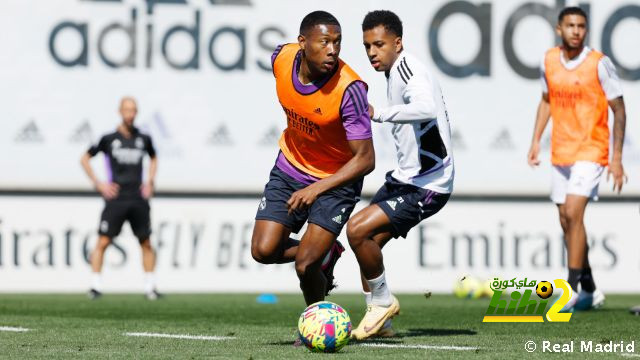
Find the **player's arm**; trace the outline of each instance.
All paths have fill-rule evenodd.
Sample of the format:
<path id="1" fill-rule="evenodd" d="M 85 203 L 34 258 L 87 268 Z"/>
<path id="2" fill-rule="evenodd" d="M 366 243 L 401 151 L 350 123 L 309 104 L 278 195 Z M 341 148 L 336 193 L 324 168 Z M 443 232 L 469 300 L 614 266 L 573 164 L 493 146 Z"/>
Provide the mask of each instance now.
<path id="1" fill-rule="evenodd" d="M 297 209 L 301 209 L 308 208 L 317 198 L 321 194 L 332 189 L 347 185 L 356 181 L 373 171 L 375 164 L 375 155 L 372 138 L 360 140 L 353 140 L 347 141 L 353 157 L 334 174 L 326 178 L 320 180 L 304 188 L 293 193 L 287 203 L 289 212 L 290 213 Z"/>
<path id="2" fill-rule="evenodd" d="M 432 85 L 426 76 L 414 76 L 409 81 L 403 92 L 404 104 L 398 104 L 383 108 L 375 108 L 369 104 L 369 112 L 372 120 L 376 122 L 406 123 L 417 122 L 424 122 L 425 120 L 437 118 L 438 109 L 432 91 Z"/>
<path id="3" fill-rule="evenodd" d="M 150 137 L 146 139 L 146 144 L 145 144 L 147 152 L 150 157 L 150 161 L 149 166 L 147 179 L 143 185 L 141 190 L 143 198 L 148 199 L 152 197 L 154 193 L 155 185 L 155 179 L 157 171 L 158 163 L 156 153 L 151 139 Z"/>
<path id="4" fill-rule="evenodd" d="M 598 64 L 598 77 L 603 90 L 607 98 L 609 106 L 614 114 L 613 135 L 613 155 L 609 165 L 607 178 L 612 176 L 614 181 L 613 190 L 620 193 L 624 182 L 626 182 L 626 177 L 622 163 L 622 155 L 625 131 L 626 123 L 626 112 L 621 84 L 614 65 L 608 57 L 604 56 Z"/>
<path id="5" fill-rule="evenodd" d="M 613 155 L 611 163 L 609 164 L 608 175 L 613 177 L 613 190 L 620 193 L 624 182 L 626 182 L 626 177 L 622 163 L 622 154 L 626 123 L 626 112 L 623 97 L 619 97 L 609 101 L 609 105 L 612 110 L 614 115 L 613 136 Z"/>
<path id="6" fill-rule="evenodd" d="M 540 149 L 540 141 L 550 117 L 550 112 L 549 95 L 545 92 L 542 96 L 538 106 L 532 139 L 531 145 L 527 157 L 529 166 L 536 166 L 540 164 L 538 157 Z"/>
<path id="7" fill-rule="evenodd" d="M 90 164 L 90 159 L 94 156 L 105 147 L 105 138 L 103 137 L 97 145 L 93 145 L 89 150 L 82 155 L 81 159 L 81 163 L 82 167 L 89 178 L 93 185 L 100 194 L 107 200 L 115 198 L 118 195 L 119 187 L 116 183 L 107 183 L 99 181 L 92 168 Z"/>

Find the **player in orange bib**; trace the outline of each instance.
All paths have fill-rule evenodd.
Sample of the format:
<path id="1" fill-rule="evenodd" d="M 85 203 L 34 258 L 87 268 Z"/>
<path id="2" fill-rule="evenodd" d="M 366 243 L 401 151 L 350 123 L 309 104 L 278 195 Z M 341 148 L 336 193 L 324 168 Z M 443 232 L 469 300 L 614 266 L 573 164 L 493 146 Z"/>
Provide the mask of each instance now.
<path id="1" fill-rule="evenodd" d="M 586 310 L 602 306 L 604 302 L 604 294 L 596 288 L 589 263 L 585 228 L 583 218 L 589 199 L 597 200 L 599 182 L 604 169 L 608 166 L 608 175 L 613 177 L 613 189 L 619 193 L 626 178 L 622 163 L 622 155 L 626 118 L 625 107 L 619 82 L 614 66 L 606 56 L 584 45 L 587 29 L 587 17 L 585 12 L 577 7 L 567 7 L 559 15 L 556 31 L 562 40 L 562 46 L 550 49 L 546 54 L 542 64 L 543 95 L 538 108 L 532 142 L 528 155 L 528 164 L 535 167 L 540 163 L 538 159 L 541 138 L 550 116 L 553 120 L 551 139 L 552 183 L 551 198 L 557 205 L 568 253 L 569 282 L 575 294 L 565 307 L 563 311 Z M 614 114 L 613 139 L 613 156 L 609 162 L 609 143 L 608 110 L 610 106 Z M 581 290 L 578 294 L 578 284 Z"/>
<path id="2" fill-rule="evenodd" d="M 339 58 L 341 43 L 341 28 L 336 18 L 324 11 L 316 11 L 307 15 L 302 21 L 297 43 L 280 45 L 271 57 L 278 98 L 287 120 L 287 127 L 283 132 L 279 142 L 280 151 L 270 175 L 257 211 L 251 247 L 253 259 L 264 264 L 295 262 L 295 268 L 307 304 L 321 301 L 333 287 L 333 268 L 344 247 L 336 240 L 359 199 L 364 175 L 373 170 L 375 160 L 370 121 L 368 114 L 367 87 L 357 74 Z M 298 233 L 306 221 L 309 226 L 300 241 L 289 238 L 291 233 Z"/>

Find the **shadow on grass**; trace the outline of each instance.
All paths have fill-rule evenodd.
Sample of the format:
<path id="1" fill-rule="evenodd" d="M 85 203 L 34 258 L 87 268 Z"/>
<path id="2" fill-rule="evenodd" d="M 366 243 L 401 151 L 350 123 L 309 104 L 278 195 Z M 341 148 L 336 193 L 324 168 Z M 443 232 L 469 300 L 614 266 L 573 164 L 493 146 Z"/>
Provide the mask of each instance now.
<path id="1" fill-rule="evenodd" d="M 352 339 L 350 342 L 352 344 L 372 342 L 384 344 L 403 344 L 403 338 L 418 337 L 454 336 L 463 335 L 475 335 L 478 333 L 474 330 L 462 329 L 427 329 L 423 328 L 417 329 L 413 328 L 405 331 L 398 331 L 395 336 L 386 338 L 373 338 L 360 341 Z M 293 347 L 294 340 L 289 340 L 285 341 L 279 341 L 267 343 L 267 345 L 280 346 L 289 346 Z"/>

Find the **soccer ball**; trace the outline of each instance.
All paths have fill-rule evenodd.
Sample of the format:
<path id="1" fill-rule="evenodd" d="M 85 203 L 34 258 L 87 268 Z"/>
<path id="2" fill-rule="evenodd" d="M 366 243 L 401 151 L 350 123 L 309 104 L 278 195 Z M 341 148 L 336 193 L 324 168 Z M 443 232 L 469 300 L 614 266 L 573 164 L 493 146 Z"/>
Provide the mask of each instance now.
<path id="1" fill-rule="evenodd" d="M 456 280 L 454 284 L 454 293 L 456 297 L 461 298 L 478 298 L 482 296 L 482 286 L 478 280 L 468 275 Z"/>
<path id="2" fill-rule="evenodd" d="M 537 284 L 536 289 L 536 293 L 540 298 L 545 299 L 549 298 L 553 293 L 553 287 L 551 283 L 547 281 L 542 281 Z"/>
<path id="3" fill-rule="evenodd" d="M 340 306 L 334 303 L 326 301 L 322 301 L 313 304 L 307 307 L 300 316 L 298 323 L 298 331 L 299 337 L 305 346 L 313 352 L 337 352 L 348 343 L 351 333 L 352 326 L 348 313 Z"/>

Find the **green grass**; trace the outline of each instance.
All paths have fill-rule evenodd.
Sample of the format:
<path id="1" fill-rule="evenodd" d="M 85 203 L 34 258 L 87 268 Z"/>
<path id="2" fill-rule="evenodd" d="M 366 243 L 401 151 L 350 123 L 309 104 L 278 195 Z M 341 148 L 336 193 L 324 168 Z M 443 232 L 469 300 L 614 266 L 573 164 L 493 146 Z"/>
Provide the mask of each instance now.
<path id="1" fill-rule="evenodd" d="M 312 354 L 305 349 L 292 346 L 299 314 L 305 307 L 301 295 L 280 295 L 278 304 L 266 305 L 255 303 L 256 294 L 170 295 L 156 302 L 148 302 L 140 295 L 107 295 L 96 301 L 88 301 L 84 295 L 0 295 L 0 326 L 24 327 L 32 330 L 24 333 L 0 332 L 0 358 L 154 358 L 195 358 L 280 359 L 334 357 L 341 359 L 370 359 L 374 357 L 393 359 L 458 358 L 496 359 L 526 357 L 550 357 L 538 351 L 532 354 L 524 351 L 524 342 L 534 340 L 540 346 L 542 339 L 557 343 L 573 340 L 591 340 L 595 343 L 613 341 L 636 341 L 636 354 L 640 354 L 640 317 L 629 315 L 628 308 L 640 302 L 639 295 L 608 295 L 606 308 L 597 311 L 576 313 L 569 323 L 539 323 L 485 324 L 481 322 L 489 300 L 463 300 L 444 295 L 436 295 L 428 299 L 420 295 L 399 295 L 403 313 L 393 321 L 399 336 L 381 342 L 387 344 L 461 346 L 476 347 L 475 351 L 434 350 L 362 347 L 352 343 L 335 355 Z M 234 340 L 214 341 L 126 337 L 124 332 L 150 332 L 176 334 L 233 336 Z M 327 299 L 338 303 L 347 309 L 355 326 L 363 315 L 364 308 L 362 295 L 333 295 Z M 567 355 L 557 354 L 554 357 L 593 358 L 611 357 L 621 359 L 620 355 L 587 354 L 576 353 Z"/>

